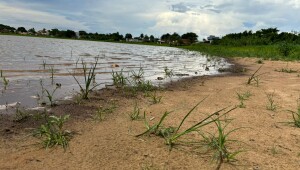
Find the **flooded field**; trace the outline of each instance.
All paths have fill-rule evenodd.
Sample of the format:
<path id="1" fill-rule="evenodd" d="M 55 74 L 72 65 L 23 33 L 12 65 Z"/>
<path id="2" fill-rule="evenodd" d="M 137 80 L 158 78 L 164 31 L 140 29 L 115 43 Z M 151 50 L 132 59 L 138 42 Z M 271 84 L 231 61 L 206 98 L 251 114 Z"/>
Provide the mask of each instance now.
<path id="1" fill-rule="evenodd" d="M 57 85 L 62 86 L 55 91 L 54 96 L 56 100 L 65 100 L 69 99 L 79 91 L 78 85 L 72 75 L 75 74 L 79 81 L 83 83 L 83 78 L 81 74 L 77 74 L 82 68 L 81 62 L 87 63 L 88 68 L 98 57 L 98 62 L 96 72 L 96 82 L 102 84 L 97 88 L 103 88 L 107 85 L 112 85 L 112 71 L 117 72 L 123 70 L 125 75 L 133 70 L 136 71 L 143 67 L 145 79 L 150 81 L 156 85 L 164 84 L 172 79 L 174 81 L 183 77 L 205 75 L 218 74 L 218 69 L 230 66 L 223 58 L 208 58 L 196 52 L 187 51 L 175 48 L 139 45 L 97 42 L 69 40 L 38 38 L 11 36 L 0 36 L 0 68 L 1 72 L 0 83 L 0 112 L 8 106 L 13 106 L 17 103 L 24 107 L 37 107 L 47 101 L 44 88 L 51 92 L 55 89 Z M 173 78 L 165 78 L 165 74 L 164 70 L 166 67 L 174 73 Z M 164 78 L 163 80 L 158 80 L 158 76 Z"/>

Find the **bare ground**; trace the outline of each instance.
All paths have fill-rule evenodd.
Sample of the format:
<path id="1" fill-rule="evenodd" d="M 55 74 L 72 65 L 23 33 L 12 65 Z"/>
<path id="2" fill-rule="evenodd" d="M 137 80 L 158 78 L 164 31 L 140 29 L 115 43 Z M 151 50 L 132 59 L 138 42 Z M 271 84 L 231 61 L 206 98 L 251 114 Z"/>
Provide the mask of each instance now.
<path id="1" fill-rule="evenodd" d="M 237 161 L 222 164 L 221 169 L 298 169 L 300 165 L 300 129 L 282 122 L 292 121 L 292 115 L 285 110 L 297 110 L 297 101 L 300 95 L 300 73 L 287 73 L 275 71 L 287 67 L 297 71 L 300 67 L 300 62 L 289 62 L 277 61 L 265 61 L 259 73 L 267 73 L 262 75 L 258 84 L 246 85 L 247 80 L 254 71 L 262 65 L 256 63 L 257 59 L 241 58 L 232 61 L 248 70 L 243 73 L 233 73 L 210 77 L 206 76 L 183 80 L 170 84 L 168 88 L 156 93 L 163 98 L 159 104 L 151 104 L 150 99 L 140 95 L 136 98 L 127 96 L 121 92 L 113 90 L 103 90 L 94 93 L 90 100 L 80 104 L 68 103 L 51 108 L 51 112 L 57 115 L 64 114 L 71 114 L 71 119 L 66 125 L 66 129 L 76 132 L 65 152 L 60 146 L 46 150 L 40 145 L 40 141 L 31 135 L 32 128 L 38 127 L 40 123 L 30 118 L 21 122 L 13 122 L 11 117 L 3 114 L 0 118 L 0 169 L 213 169 L 217 168 L 216 161 L 212 160 L 213 152 L 204 153 L 202 148 L 181 144 L 177 145 L 170 151 L 163 138 L 154 135 L 148 136 L 134 137 L 146 130 L 143 120 L 131 121 L 128 114 L 132 111 L 136 101 L 142 112 L 145 111 L 150 124 L 157 123 L 165 111 L 173 111 L 166 119 L 164 123 L 167 126 L 177 126 L 188 111 L 200 101 L 207 97 L 194 111 L 184 124 L 182 130 L 202 120 L 208 114 L 228 106 L 235 106 L 240 104 L 236 93 L 244 93 L 248 91 L 252 94 L 249 99 L 244 102 L 246 108 L 238 108 L 229 113 L 226 117 L 234 119 L 225 130 L 230 130 L 241 127 L 245 127 L 230 134 L 229 139 L 240 141 L 227 144 L 230 151 L 242 150 L 236 157 Z M 96 121 L 91 118 L 99 107 L 108 107 L 113 104 L 118 107 L 111 113 L 107 113 L 103 121 Z M 275 111 L 267 110 L 268 101 L 267 94 L 274 93 Z M 185 139 L 202 140 L 196 132 L 183 137 Z M 201 130 L 214 133 L 217 129 L 213 126 L 209 126 Z"/>

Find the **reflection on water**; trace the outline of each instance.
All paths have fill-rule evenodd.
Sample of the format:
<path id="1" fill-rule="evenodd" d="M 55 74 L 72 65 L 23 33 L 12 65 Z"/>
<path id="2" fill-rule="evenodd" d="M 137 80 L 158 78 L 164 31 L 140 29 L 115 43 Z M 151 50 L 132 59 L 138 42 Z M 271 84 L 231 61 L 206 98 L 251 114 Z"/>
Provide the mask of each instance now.
<path id="1" fill-rule="evenodd" d="M 137 71 L 141 66 L 145 73 L 145 79 L 151 81 L 156 85 L 164 83 L 169 80 L 157 80 L 157 77 L 164 77 L 164 67 L 172 69 L 175 75 L 172 79 L 174 80 L 179 79 L 183 76 L 189 76 L 218 74 L 218 68 L 224 67 L 228 67 L 229 64 L 221 58 L 208 58 L 198 53 L 175 48 L 125 44 L 84 41 L 52 39 L 24 37 L 14 36 L 0 36 L 0 68 L 4 77 L 9 80 L 6 91 L 1 77 L 0 88 L 1 92 L 0 97 L 0 106 L 11 103 L 20 102 L 22 106 L 29 107 L 33 107 L 37 106 L 37 98 L 41 96 L 42 86 L 50 91 L 54 90 L 56 83 L 61 84 L 61 88 L 56 91 L 54 96 L 58 99 L 63 99 L 75 94 L 79 89 L 74 79 L 70 74 L 78 71 L 81 67 L 81 60 L 90 65 L 95 62 L 95 58 L 99 58 L 99 62 L 96 70 L 97 75 L 95 81 L 104 84 L 98 88 L 103 88 L 107 84 L 111 84 L 112 80 L 111 71 L 121 71 L 128 72 L 132 70 Z M 52 72 L 54 76 L 53 81 L 51 80 Z M 79 80 L 84 81 L 78 76 Z"/>

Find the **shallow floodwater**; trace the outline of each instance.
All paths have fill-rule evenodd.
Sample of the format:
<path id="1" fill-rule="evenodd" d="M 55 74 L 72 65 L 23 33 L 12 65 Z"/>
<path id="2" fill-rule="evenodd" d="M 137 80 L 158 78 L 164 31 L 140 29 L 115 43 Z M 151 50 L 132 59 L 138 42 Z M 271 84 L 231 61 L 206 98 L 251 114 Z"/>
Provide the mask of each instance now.
<path id="1" fill-rule="evenodd" d="M 143 67 L 145 79 L 150 81 L 157 85 L 170 81 L 170 77 L 163 80 L 157 80 L 157 77 L 164 77 L 164 68 L 166 67 L 173 71 L 174 75 L 171 80 L 177 80 L 183 77 L 218 74 L 218 68 L 230 66 L 223 58 L 208 58 L 197 52 L 193 52 L 175 48 L 140 45 L 99 42 L 53 39 L 12 36 L 0 36 L 0 70 L 2 70 L 2 77 L 0 77 L 0 110 L 6 108 L 5 106 L 12 106 L 18 102 L 24 107 L 36 107 L 45 101 L 47 102 L 46 94 L 43 92 L 43 88 L 48 90 L 50 93 L 56 88 L 56 84 L 61 84 L 61 88 L 57 89 L 54 94 L 55 100 L 64 100 L 69 98 L 79 91 L 78 85 L 71 74 L 79 71 L 82 67 L 81 63 L 82 59 L 86 63 L 88 67 L 95 62 L 95 58 L 99 58 L 96 73 L 96 82 L 102 84 L 99 88 L 112 84 L 112 71 L 116 72 L 123 70 L 127 76 L 132 70 L 138 71 L 140 67 Z M 78 80 L 83 84 L 83 76 L 77 75 Z M 3 77 L 9 81 L 6 87 L 3 78 Z M 53 80 L 51 79 L 52 71 L 55 74 Z M 204 68 L 209 67 L 209 70 Z"/>

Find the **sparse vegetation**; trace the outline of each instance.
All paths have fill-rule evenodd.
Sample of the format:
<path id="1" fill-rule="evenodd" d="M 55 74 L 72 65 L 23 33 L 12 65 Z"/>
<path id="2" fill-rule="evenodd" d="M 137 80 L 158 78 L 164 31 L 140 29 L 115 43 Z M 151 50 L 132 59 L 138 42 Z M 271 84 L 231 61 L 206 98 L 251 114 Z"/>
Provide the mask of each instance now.
<path id="1" fill-rule="evenodd" d="M 4 87 L 4 90 L 6 90 L 6 89 L 9 84 L 9 80 L 7 79 L 5 79 L 7 78 L 3 76 L 2 79 Z"/>
<path id="2" fill-rule="evenodd" d="M 152 104 L 156 104 L 161 102 L 162 96 L 158 96 L 156 91 L 152 92 L 154 93 L 149 93 L 149 96 L 151 100 Z"/>
<path id="3" fill-rule="evenodd" d="M 71 139 L 71 133 L 69 130 L 65 130 L 63 127 L 65 123 L 69 118 L 71 116 L 67 115 L 63 115 L 65 116 L 58 116 L 60 117 L 54 116 L 50 116 L 46 118 L 47 123 L 40 126 L 40 128 L 36 129 L 33 134 L 36 137 L 40 138 L 42 141 L 43 146 L 47 149 L 48 148 L 55 147 L 53 146 L 59 145 L 63 147 L 65 149 L 65 151 L 69 144 L 69 140 Z"/>
<path id="4" fill-rule="evenodd" d="M 120 72 L 116 72 L 112 71 L 112 75 L 113 83 L 116 87 L 121 88 L 127 85 L 127 79 L 124 75 L 123 72 L 123 68 Z"/>
<path id="5" fill-rule="evenodd" d="M 244 108 L 247 106 L 244 105 L 244 101 L 249 99 L 249 98 L 251 95 L 252 94 L 248 91 L 246 92 L 242 94 L 241 94 L 237 92 L 236 91 L 238 99 L 240 102 L 241 103 L 237 106 L 240 108 Z"/>
<path id="6" fill-rule="evenodd" d="M 267 106 L 267 110 L 275 111 L 277 108 L 277 104 L 276 106 L 274 98 L 275 92 L 275 91 L 271 93 L 266 93 L 266 94 L 268 101 Z"/>
<path id="7" fill-rule="evenodd" d="M 95 115 L 93 117 L 94 121 L 95 120 L 101 121 L 104 120 L 106 115 L 112 113 L 113 113 L 113 112 L 116 108 L 116 106 L 114 102 L 105 107 L 101 106 L 97 109 Z"/>
<path id="8" fill-rule="evenodd" d="M 287 122 L 285 123 L 292 124 L 296 127 L 300 128 L 300 104 L 298 103 L 297 111 L 288 110 L 288 113 L 289 111 L 292 115 L 293 119 L 291 122 Z"/>
<path id="9" fill-rule="evenodd" d="M 77 83 L 79 85 L 82 99 L 88 99 L 88 96 L 93 89 L 100 85 L 101 84 L 93 84 L 93 82 L 95 79 L 96 75 L 95 70 L 97 67 L 98 62 L 98 58 L 96 58 L 95 63 L 88 69 L 85 62 L 82 60 L 82 66 L 84 81 L 84 86 L 81 85 L 81 84 L 75 76 L 76 75 L 72 75 L 75 80 Z"/>
<path id="10" fill-rule="evenodd" d="M 262 75 L 266 73 L 257 74 L 259 70 L 260 70 L 262 66 L 260 66 L 248 79 L 247 84 L 249 85 L 253 83 L 254 81 L 257 87 L 259 84 L 261 74 Z"/>
<path id="11" fill-rule="evenodd" d="M 43 88 L 46 93 L 47 93 L 46 97 L 47 97 L 50 103 L 50 106 L 55 106 L 54 94 L 59 87 L 57 87 L 51 92 L 50 93 L 47 89 Z"/>
<path id="12" fill-rule="evenodd" d="M 221 166 L 224 161 L 229 162 L 236 160 L 235 158 L 237 154 L 238 154 L 243 151 L 240 150 L 232 152 L 228 149 L 229 145 L 232 143 L 234 143 L 238 141 L 229 139 L 229 135 L 234 132 L 242 128 L 238 128 L 225 132 L 225 130 L 231 121 L 232 120 L 227 121 L 224 125 L 220 119 L 215 120 L 214 122 L 217 128 L 217 132 L 216 134 L 208 133 L 207 134 L 200 132 L 200 134 L 203 138 L 203 140 L 201 143 L 201 145 L 206 147 L 208 151 L 212 151 L 214 152 L 213 157 L 214 160 L 215 158 L 218 162 L 218 168 L 216 169 L 220 169 Z"/>
<path id="13" fill-rule="evenodd" d="M 140 119 L 140 107 L 139 109 L 138 105 L 136 101 L 133 109 L 133 110 L 129 115 L 131 120 L 136 120 Z M 144 114 L 145 116 L 145 111 Z"/>

